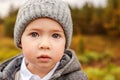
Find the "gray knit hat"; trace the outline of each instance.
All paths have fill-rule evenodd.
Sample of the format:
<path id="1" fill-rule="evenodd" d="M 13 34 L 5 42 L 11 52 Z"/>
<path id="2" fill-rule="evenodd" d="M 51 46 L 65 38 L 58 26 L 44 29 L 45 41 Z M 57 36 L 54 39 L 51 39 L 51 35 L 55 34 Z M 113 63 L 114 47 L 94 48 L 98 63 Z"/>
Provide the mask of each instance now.
<path id="1" fill-rule="evenodd" d="M 66 38 L 66 46 L 64 47 L 69 48 L 71 42 L 73 27 L 71 16 L 70 10 L 68 5 L 64 2 L 61 0 L 27 0 L 29 1 L 25 2 L 25 4 L 23 4 L 19 10 L 17 17 L 16 24 L 15 22 L 14 34 L 14 38 L 15 44 L 16 44 L 18 48 L 22 48 L 20 47 L 21 41 L 21 37 L 27 25 L 32 21 L 39 18 L 46 17 L 50 18 L 56 21 L 61 24 L 61 25 L 63 28 Z"/>

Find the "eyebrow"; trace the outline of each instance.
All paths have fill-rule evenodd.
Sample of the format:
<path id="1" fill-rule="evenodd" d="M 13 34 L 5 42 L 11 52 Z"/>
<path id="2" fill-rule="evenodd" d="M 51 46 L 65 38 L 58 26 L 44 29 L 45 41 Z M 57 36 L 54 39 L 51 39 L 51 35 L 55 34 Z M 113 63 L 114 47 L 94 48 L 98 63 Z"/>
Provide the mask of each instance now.
<path id="1" fill-rule="evenodd" d="M 65 32 L 62 30 L 50 30 L 53 32 Z"/>
<path id="2" fill-rule="evenodd" d="M 29 31 L 32 30 L 39 31 L 40 29 L 31 28 L 33 29 L 29 28 L 25 30 Z"/>
<path id="3" fill-rule="evenodd" d="M 40 29 L 34 29 L 36 28 L 30 29 L 31 28 L 25 30 L 28 31 L 43 31 Z M 53 29 L 54 30 L 50 30 L 50 32 L 63 32 L 64 34 L 64 31 L 63 30 Z"/>

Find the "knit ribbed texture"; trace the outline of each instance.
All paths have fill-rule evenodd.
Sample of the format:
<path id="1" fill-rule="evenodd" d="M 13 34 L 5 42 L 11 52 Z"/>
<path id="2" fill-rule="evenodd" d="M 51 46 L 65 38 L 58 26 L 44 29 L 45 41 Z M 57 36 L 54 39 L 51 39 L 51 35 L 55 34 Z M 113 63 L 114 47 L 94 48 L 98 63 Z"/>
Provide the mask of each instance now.
<path id="1" fill-rule="evenodd" d="M 50 18 L 58 22 L 63 28 L 66 38 L 66 46 L 64 47 L 69 48 L 71 41 L 72 36 L 73 28 L 72 22 L 71 15 L 69 8 L 67 4 L 61 0 L 29 0 L 24 4 L 23 4 L 19 10 L 17 17 L 16 24 L 15 22 L 14 35 L 14 39 L 15 43 L 17 46 L 17 47 L 21 48 L 20 45 L 21 41 L 21 37 L 27 25 L 32 21 L 39 18 L 46 17 Z"/>

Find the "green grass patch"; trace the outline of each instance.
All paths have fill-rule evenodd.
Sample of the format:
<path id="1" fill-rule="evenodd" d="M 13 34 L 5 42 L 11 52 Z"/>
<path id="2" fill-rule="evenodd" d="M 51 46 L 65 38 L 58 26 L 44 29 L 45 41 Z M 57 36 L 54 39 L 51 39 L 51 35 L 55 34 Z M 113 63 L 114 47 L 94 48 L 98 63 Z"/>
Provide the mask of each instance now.
<path id="1" fill-rule="evenodd" d="M 101 69 L 99 68 L 97 68 L 89 67 L 83 70 L 87 73 L 88 77 L 89 80 L 120 80 L 120 75 L 119 77 L 120 71 L 120 67 L 118 66 L 113 65 L 115 64 L 110 64 L 106 67 Z"/>
<path id="2" fill-rule="evenodd" d="M 9 38 L 3 38 L 5 39 L 1 39 L 0 50 L 0 63 L 14 56 L 19 54 L 20 52 L 20 50 L 16 48 L 14 44 L 13 39 Z"/>

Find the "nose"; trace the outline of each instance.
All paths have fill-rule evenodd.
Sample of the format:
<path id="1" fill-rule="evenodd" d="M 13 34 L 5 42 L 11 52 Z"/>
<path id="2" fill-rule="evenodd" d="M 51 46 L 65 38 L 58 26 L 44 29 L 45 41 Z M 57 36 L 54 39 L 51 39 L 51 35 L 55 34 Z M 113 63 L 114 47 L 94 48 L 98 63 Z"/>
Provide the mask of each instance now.
<path id="1" fill-rule="evenodd" d="M 48 38 L 40 40 L 39 45 L 38 44 L 39 49 L 45 50 L 49 50 L 50 48 L 50 43 Z"/>

